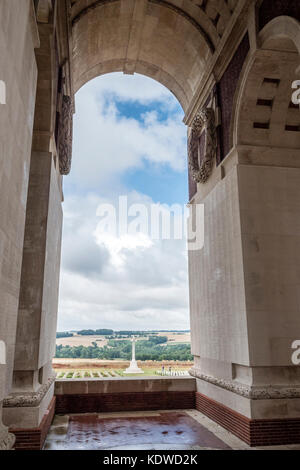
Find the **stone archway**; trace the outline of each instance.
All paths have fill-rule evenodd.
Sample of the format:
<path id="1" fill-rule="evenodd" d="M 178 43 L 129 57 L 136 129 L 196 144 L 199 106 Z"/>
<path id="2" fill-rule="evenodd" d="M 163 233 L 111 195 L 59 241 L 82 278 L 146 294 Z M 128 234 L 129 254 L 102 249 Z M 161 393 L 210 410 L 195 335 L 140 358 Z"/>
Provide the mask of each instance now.
<path id="1" fill-rule="evenodd" d="M 31 67 L 31 76 L 24 82 L 21 76 L 20 58 L 16 55 L 6 68 L 11 74 L 16 66 L 18 73 L 14 89 L 22 115 L 18 124 L 14 120 L 6 138 L 1 134 L 1 142 L 10 153 L 17 170 L 15 176 L 5 160 L 7 179 L 13 189 L 22 181 L 23 193 L 19 191 L 16 198 L 8 185 L 0 187 L 0 200 L 11 198 L 10 208 L 3 206 L 4 213 L 15 211 L 20 231 L 11 223 L 9 235 L 3 242 L 9 261 L 17 258 L 12 284 L 0 283 L 1 294 L 6 300 L 2 335 L 9 343 L 8 364 L 0 372 L 4 387 L 0 388 L 0 402 L 4 401 L 3 420 L 10 427 L 30 429 L 49 425 L 45 413 L 50 404 L 48 418 L 53 412 L 53 381 L 51 372 L 57 304 L 57 283 L 59 271 L 62 177 L 70 171 L 72 118 L 74 92 L 90 79 L 107 72 L 142 73 L 159 81 L 175 94 L 184 109 L 190 144 L 190 204 L 205 204 L 205 248 L 189 255 L 192 347 L 195 358 L 193 373 L 197 380 L 197 408 L 250 444 L 299 442 L 299 419 L 300 388 L 299 367 L 292 362 L 291 345 L 300 335 L 298 294 L 299 278 L 298 258 L 294 259 L 300 243 L 297 223 L 299 212 L 299 121 L 287 95 L 293 72 L 297 65 L 299 46 L 299 19 L 296 0 L 286 2 L 266 0 L 184 0 L 84 0 L 38 1 L 24 0 L 23 37 Z M 27 148 L 22 155 L 13 138 L 21 128 Z M 12 18 L 13 1 L 4 5 L 5 13 Z M 24 103 L 26 99 L 27 113 L 35 117 L 35 125 L 25 118 Z M 12 113 L 14 104 L 8 92 L 8 110 Z M 4 428 L 0 438 L 7 443 L 7 433 Z M 38 35 L 41 47 L 34 52 Z M 10 246 L 16 246 L 16 256 L 11 253 Z M 25 222 L 25 200 L 29 183 Z M 27 144 L 32 140 L 32 154 Z M 37 81 L 37 97 L 33 98 Z"/>

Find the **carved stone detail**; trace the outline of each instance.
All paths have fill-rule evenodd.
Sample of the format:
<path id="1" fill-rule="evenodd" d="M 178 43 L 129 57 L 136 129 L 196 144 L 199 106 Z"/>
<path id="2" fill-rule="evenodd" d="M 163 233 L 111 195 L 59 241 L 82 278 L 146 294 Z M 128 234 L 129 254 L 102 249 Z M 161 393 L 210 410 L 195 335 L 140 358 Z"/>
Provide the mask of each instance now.
<path id="1" fill-rule="evenodd" d="M 189 169 L 192 177 L 196 183 L 205 183 L 211 174 L 213 167 L 213 163 L 216 155 L 217 141 L 216 135 L 215 116 L 214 110 L 211 108 L 206 108 L 197 113 L 192 124 L 192 127 L 188 142 Z M 204 132 L 205 141 L 203 161 L 199 164 L 199 139 L 202 132 Z"/>
<path id="2" fill-rule="evenodd" d="M 14 407 L 33 407 L 38 406 L 48 391 L 51 386 L 54 382 L 56 377 L 54 376 L 50 377 L 46 383 L 41 386 L 37 392 L 31 393 L 33 392 L 27 393 L 25 392 L 21 394 L 17 394 L 11 395 L 7 397 L 3 400 L 3 407 L 9 408 Z"/>
<path id="3" fill-rule="evenodd" d="M 58 140 L 58 147 L 59 157 L 60 173 L 63 175 L 69 175 L 71 167 L 72 151 L 73 129 L 73 101 L 70 96 L 64 95 L 62 101 L 62 108 L 60 118 Z"/>
<path id="4" fill-rule="evenodd" d="M 300 398 L 300 386 L 291 387 L 281 386 L 262 386 L 258 387 L 245 385 L 240 383 L 228 380 L 218 378 L 201 373 L 197 368 L 193 368 L 188 372 L 194 377 L 200 379 L 222 388 L 230 391 L 244 397 L 254 400 L 276 399 L 293 398 Z"/>
<path id="5" fill-rule="evenodd" d="M 5 427 L 0 428 L 0 451 L 9 450 L 10 450 L 13 448 L 15 441 L 15 435 L 8 432 L 8 429 Z"/>

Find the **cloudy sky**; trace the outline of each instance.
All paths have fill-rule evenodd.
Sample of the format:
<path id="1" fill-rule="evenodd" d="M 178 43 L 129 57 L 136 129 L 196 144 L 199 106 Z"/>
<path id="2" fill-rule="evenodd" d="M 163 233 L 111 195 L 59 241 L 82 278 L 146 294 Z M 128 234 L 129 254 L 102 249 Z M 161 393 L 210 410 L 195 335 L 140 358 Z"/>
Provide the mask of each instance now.
<path id="1" fill-rule="evenodd" d="M 183 112 L 175 97 L 165 88 L 151 79 L 138 75 L 130 76 L 117 73 L 100 77 L 88 83 L 76 94 L 76 112 L 74 124 L 74 140 L 72 170 L 70 175 L 64 178 L 64 220 L 58 327 L 58 331 L 87 328 L 137 329 L 189 329 L 186 241 L 182 239 L 152 239 L 151 234 L 151 218 L 148 227 L 139 223 L 137 233 L 121 231 L 119 223 L 119 196 L 127 196 L 129 209 L 134 204 L 140 204 L 150 216 L 153 205 L 171 213 L 171 220 L 175 222 L 170 208 L 172 204 L 180 204 L 183 208 L 188 199 L 186 167 L 186 129 L 182 122 Z M 109 213 L 104 210 L 108 205 L 115 210 L 116 231 L 102 231 Z M 129 224 L 134 221 L 133 212 L 128 219 Z"/>

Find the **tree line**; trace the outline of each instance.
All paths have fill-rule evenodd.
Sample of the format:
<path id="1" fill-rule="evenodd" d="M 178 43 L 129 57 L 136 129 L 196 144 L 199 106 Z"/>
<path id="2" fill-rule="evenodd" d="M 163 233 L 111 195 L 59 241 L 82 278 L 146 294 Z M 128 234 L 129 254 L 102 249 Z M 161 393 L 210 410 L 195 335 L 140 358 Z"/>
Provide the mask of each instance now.
<path id="1" fill-rule="evenodd" d="M 65 332 L 57 332 L 56 334 L 56 338 L 74 337 L 72 336 L 74 336 L 73 333 Z"/>
<path id="2" fill-rule="evenodd" d="M 94 341 L 91 346 L 68 346 L 56 345 L 56 358 L 76 358 L 109 360 L 116 359 L 130 360 L 132 352 L 132 345 L 131 341 L 127 340 L 120 341 L 115 339 L 110 339 L 107 345 L 100 347 Z M 191 354 L 190 344 L 182 343 L 177 343 L 171 345 L 167 344 L 167 337 L 161 336 L 155 337 L 153 336 L 146 340 L 137 341 L 136 346 L 136 359 L 144 361 L 149 360 L 161 361 L 166 360 L 175 360 L 182 361 L 193 360 L 193 356 Z"/>
<path id="3" fill-rule="evenodd" d="M 124 337 L 139 336 L 152 335 L 157 334 L 157 332 L 141 331 L 127 330 L 115 331 L 111 329 L 85 329 L 77 331 L 77 335 L 86 336 L 98 335 L 107 336 L 120 338 Z M 75 335 L 73 333 L 65 332 L 57 332 L 56 334 L 56 338 L 71 337 Z"/>

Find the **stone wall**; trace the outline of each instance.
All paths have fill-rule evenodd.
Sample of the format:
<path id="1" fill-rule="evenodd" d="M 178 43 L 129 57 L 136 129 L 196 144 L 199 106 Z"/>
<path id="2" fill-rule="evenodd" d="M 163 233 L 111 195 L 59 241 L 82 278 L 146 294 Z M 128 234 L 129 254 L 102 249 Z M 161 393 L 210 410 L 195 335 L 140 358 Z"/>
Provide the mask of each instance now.
<path id="1" fill-rule="evenodd" d="M 217 183 L 203 198 L 199 191 L 193 202 L 204 204 L 204 225 L 205 233 L 204 246 L 202 250 L 189 252 L 190 301 L 192 353 L 201 361 L 201 367 L 205 373 L 214 375 L 231 376 L 231 363 L 248 364 L 249 356 L 247 341 L 247 324 L 245 304 L 242 251 L 240 225 L 237 168 L 233 168 L 225 178 Z"/>
<path id="2" fill-rule="evenodd" d="M 37 39 L 31 0 L 3 0 L 0 6 L 0 79 L 6 83 L 6 105 L 0 105 L 0 255 L 0 340 L 5 341 L 7 349 L 7 366 L 0 366 L 0 411 L 2 398 L 10 391 L 12 379 L 20 281 L 25 218 L 31 147 L 37 72 L 34 49 L 37 44 Z"/>
<path id="3" fill-rule="evenodd" d="M 195 404 L 195 394 L 196 384 L 194 378 L 168 378 L 150 377 L 140 378 L 136 378 L 93 380 L 57 380 L 55 385 L 56 403 L 56 413 L 106 412 L 121 411 L 134 411 L 168 409 L 187 409 L 194 408 Z"/>

